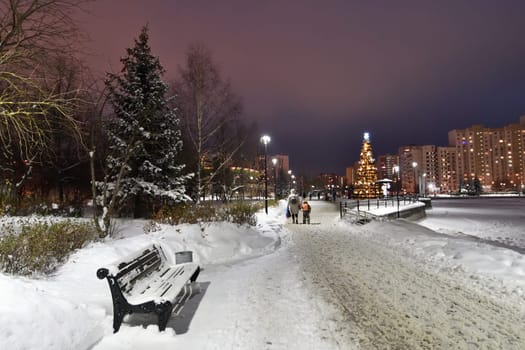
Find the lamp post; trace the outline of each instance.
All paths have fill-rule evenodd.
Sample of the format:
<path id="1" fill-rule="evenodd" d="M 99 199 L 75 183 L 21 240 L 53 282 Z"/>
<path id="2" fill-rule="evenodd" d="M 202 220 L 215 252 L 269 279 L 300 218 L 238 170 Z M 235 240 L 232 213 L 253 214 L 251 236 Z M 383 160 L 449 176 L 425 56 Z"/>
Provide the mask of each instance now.
<path id="1" fill-rule="evenodd" d="M 418 194 L 417 193 L 417 162 L 413 162 L 412 164 L 414 171 L 414 195 Z"/>
<path id="2" fill-rule="evenodd" d="M 393 167 L 393 171 L 395 179 L 396 201 L 397 199 L 397 215 L 398 219 L 400 217 L 399 204 L 399 191 L 400 187 L 399 180 L 399 167 L 400 166 L 396 165 Z"/>
<path id="3" fill-rule="evenodd" d="M 253 195 L 254 197 L 253 189 L 254 191 L 253 180 L 254 180 L 253 176 L 250 176 L 250 194 L 252 202 L 253 200 Z"/>
<path id="4" fill-rule="evenodd" d="M 274 170 L 274 196 L 276 200 L 277 198 L 277 165 L 278 159 L 274 157 L 273 159 L 272 157 L 272 162 Z"/>
<path id="5" fill-rule="evenodd" d="M 423 173 L 421 178 L 421 182 L 420 186 L 421 188 L 420 193 L 422 193 L 424 198 L 425 196 L 426 198 L 426 178 L 427 174 L 425 173 Z"/>
<path id="6" fill-rule="evenodd" d="M 289 181 L 289 190 L 291 193 L 292 185 L 292 170 L 288 170 L 288 174 L 290 178 Z"/>
<path id="7" fill-rule="evenodd" d="M 268 214 L 268 192 L 267 187 L 268 183 L 267 170 L 267 146 L 271 139 L 268 135 L 264 135 L 261 137 L 261 141 L 264 145 L 264 170 L 265 190 L 265 213 Z"/>
<path id="8" fill-rule="evenodd" d="M 393 171 L 394 178 L 395 184 L 395 189 L 398 194 L 399 190 L 399 167 L 398 165 L 394 165 L 392 169 Z"/>

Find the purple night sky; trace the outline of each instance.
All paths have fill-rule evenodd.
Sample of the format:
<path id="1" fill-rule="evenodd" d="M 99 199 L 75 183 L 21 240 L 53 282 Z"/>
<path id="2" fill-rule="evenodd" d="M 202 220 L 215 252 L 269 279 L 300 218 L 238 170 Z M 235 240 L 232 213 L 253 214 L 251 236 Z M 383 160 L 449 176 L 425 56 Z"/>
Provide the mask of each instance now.
<path id="1" fill-rule="evenodd" d="M 370 131 L 375 155 L 397 152 L 399 146 L 409 144 L 427 144 L 446 145 L 448 130 L 479 124 L 496 127 L 516 122 L 525 112 L 525 46 L 523 18 L 525 1 L 501 0 L 400 1 L 382 0 L 358 1 L 262 1 L 240 0 L 209 1 L 193 0 L 100 0 L 89 6 L 90 15 L 83 16 L 81 26 L 90 34 L 91 64 L 100 73 L 121 69 L 119 59 L 137 36 L 142 26 L 149 24 L 151 47 L 167 71 L 165 80 L 169 81 L 175 74 L 190 43 L 200 41 L 211 49 L 224 77 L 230 78 L 235 92 L 243 98 L 246 118 L 258 121 L 261 131 L 272 136 L 269 153 L 289 154 L 293 173 L 313 175 L 323 171 L 344 174 L 344 169 L 358 159 L 363 130 Z"/>

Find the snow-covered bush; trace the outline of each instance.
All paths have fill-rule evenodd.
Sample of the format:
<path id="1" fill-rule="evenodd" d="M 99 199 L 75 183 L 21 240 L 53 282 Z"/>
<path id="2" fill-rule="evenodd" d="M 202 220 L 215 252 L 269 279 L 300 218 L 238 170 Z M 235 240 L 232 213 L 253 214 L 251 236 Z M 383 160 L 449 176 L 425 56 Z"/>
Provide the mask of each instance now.
<path id="1" fill-rule="evenodd" d="M 247 224 L 253 226 L 257 225 L 257 220 L 255 212 L 259 209 L 257 205 L 253 205 L 250 203 L 240 201 L 242 202 L 234 202 L 230 204 L 226 207 L 227 218 L 229 222 L 235 223 L 241 225 Z"/>
<path id="2" fill-rule="evenodd" d="M 191 224 L 196 224 L 200 222 L 210 222 L 221 221 L 218 215 L 217 207 L 208 202 L 202 202 L 198 204 L 182 204 L 171 206 L 164 206 L 153 215 L 152 219 L 157 222 L 167 224 L 174 225 L 186 223 Z"/>
<path id="3" fill-rule="evenodd" d="M 220 205 L 210 202 L 203 202 L 196 204 L 182 204 L 174 206 L 167 206 L 163 207 L 154 214 L 152 219 L 155 222 L 173 225 L 186 223 L 191 224 L 222 221 L 235 223 L 241 225 L 245 224 L 256 225 L 256 219 L 255 212 L 260 209 L 260 205 L 253 204 L 248 202 L 233 202 L 226 204 Z"/>
<path id="4" fill-rule="evenodd" d="M 97 237 L 95 229 L 89 223 L 81 223 L 69 221 L 60 221 L 62 222 L 51 223 L 41 222 L 22 225 L 20 232 L 16 231 L 13 226 L 3 226 L 2 229 L 5 233 L 0 239 L 0 269 L 7 273 L 23 275 L 28 275 L 42 273 L 46 274 L 54 271 L 56 267 L 67 259 L 71 252 L 82 247 L 87 243 L 92 241 Z"/>

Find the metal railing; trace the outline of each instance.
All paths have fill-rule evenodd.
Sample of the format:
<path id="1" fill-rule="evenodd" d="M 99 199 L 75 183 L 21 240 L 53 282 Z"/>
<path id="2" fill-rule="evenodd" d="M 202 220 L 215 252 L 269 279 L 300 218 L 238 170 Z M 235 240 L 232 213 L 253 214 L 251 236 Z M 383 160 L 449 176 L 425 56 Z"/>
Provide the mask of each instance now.
<path id="1" fill-rule="evenodd" d="M 397 217 L 399 217 L 399 208 L 402 204 L 404 206 L 418 201 L 418 196 L 392 196 L 390 197 L 370 199 L 354 200 L 340 201 L 340 216 L 341 218 L 350 213 L 356 215 L 357 219 L 363 218 L 366 220 L 377 216 L 369 211 L 375 209 L 393 207 L 397 207 Z"/>

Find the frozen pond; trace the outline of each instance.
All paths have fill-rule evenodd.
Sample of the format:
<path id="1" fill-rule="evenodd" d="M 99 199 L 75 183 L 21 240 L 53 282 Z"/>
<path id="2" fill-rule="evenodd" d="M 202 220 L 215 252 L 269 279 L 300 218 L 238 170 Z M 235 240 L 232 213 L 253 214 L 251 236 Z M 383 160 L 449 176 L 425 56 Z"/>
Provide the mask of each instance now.
<path id="1" fill-rule="evenodd" d="M 525 254 L 525 197 L 515 197 L 513 198 L 479 198 L 457 199 L 432 199 L 432 210 L 427 210 L 427 217 L 419 221 L 419 224 L 441 233 L 454 236 L 469 236 L 481 239 L 485 242 L 489 241 L 497 245 L 502 245 Z"/>

